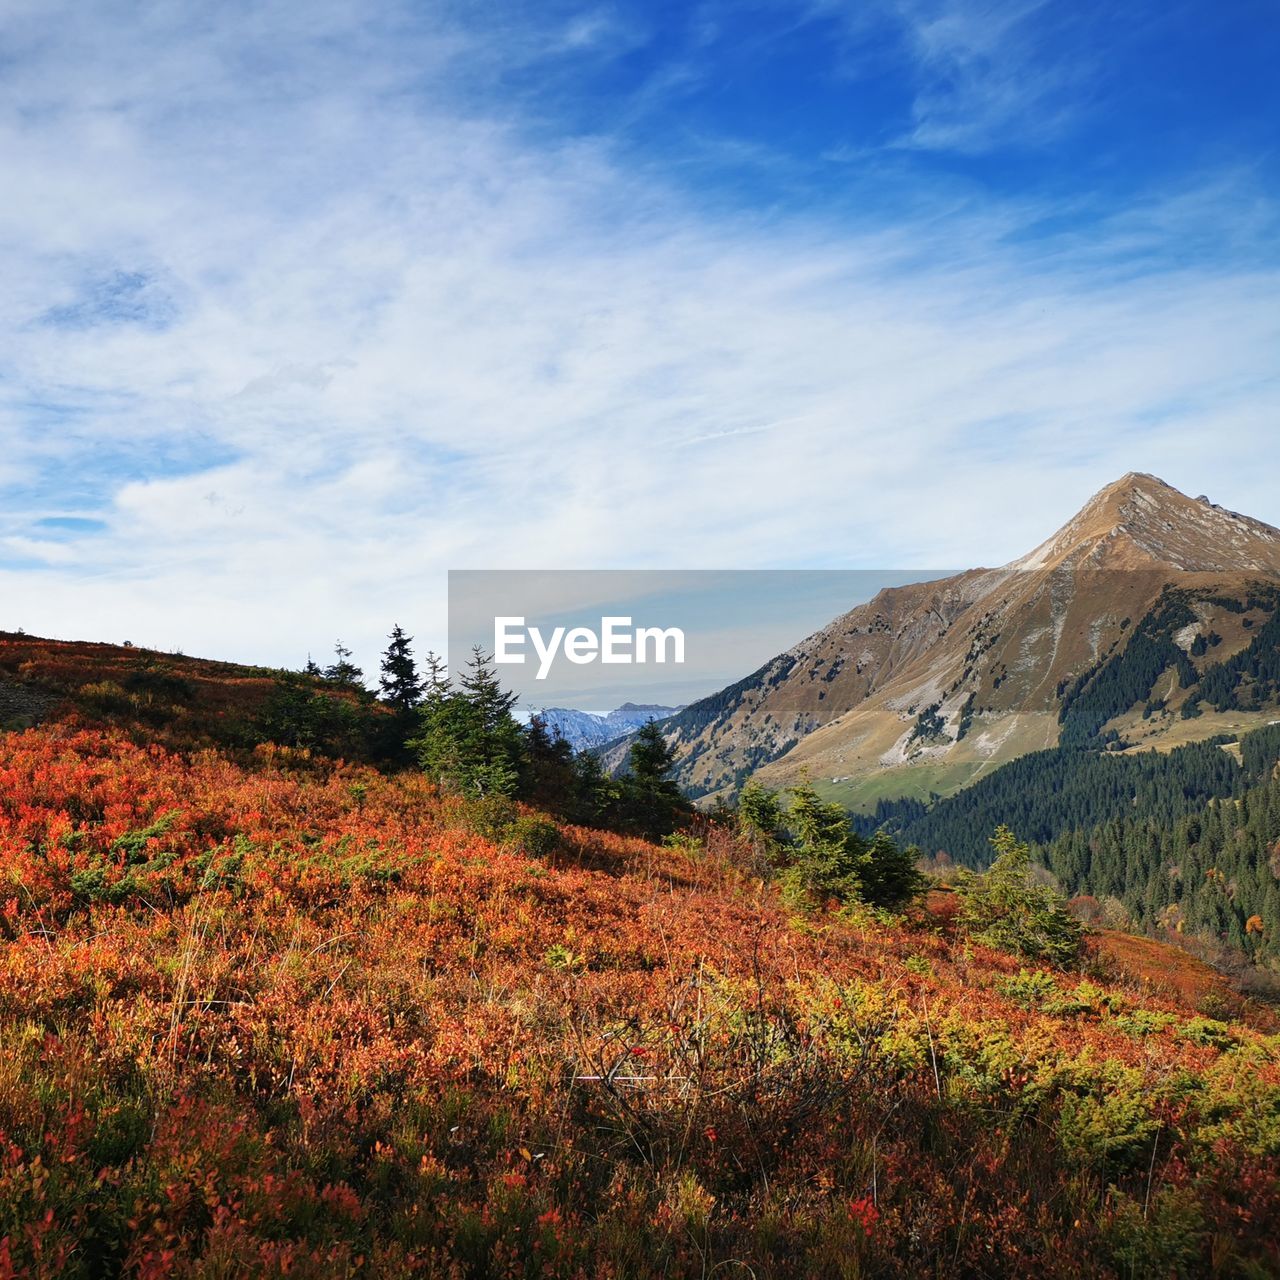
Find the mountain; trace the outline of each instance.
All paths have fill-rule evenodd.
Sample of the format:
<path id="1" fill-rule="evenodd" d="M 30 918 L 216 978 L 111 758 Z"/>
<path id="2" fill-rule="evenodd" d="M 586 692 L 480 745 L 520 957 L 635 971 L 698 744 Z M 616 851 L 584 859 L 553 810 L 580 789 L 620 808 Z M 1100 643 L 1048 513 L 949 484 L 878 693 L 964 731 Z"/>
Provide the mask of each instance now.
<path id="1" fill-rule="evenodd" d="M 857 810 L 883 798 L 951 793 L 1009 759 L 1062 743 L 1164 747 L 1265 723 L 1276 700 L 1277 592 L 1280 588 L 1280 529 L 1178 491 L 1152 475 L 1132 472 L 1097 493 L 1071 521 L 1030 553 L 998 569 L 972 569 L 948 578 L 884 590 L 731 687 L 687 707 L 664 726 L 682 756 L 680 781 L 697 796 L 729 792 L 754 771 L 772 785 L 785 785 L 807 770 L 821 791 Z"/>
<path id="2" fill-rule="evenodd" d="M 663 720 L 675 714 L 683 708 L 648 704 L 637 704 L 628 702 L 604 715 L 567 708 L 546 708 L 536 712 L 552 733 L 559 733 L 576 751 L 598 747 L 632 733 L 650 720 Z"/>

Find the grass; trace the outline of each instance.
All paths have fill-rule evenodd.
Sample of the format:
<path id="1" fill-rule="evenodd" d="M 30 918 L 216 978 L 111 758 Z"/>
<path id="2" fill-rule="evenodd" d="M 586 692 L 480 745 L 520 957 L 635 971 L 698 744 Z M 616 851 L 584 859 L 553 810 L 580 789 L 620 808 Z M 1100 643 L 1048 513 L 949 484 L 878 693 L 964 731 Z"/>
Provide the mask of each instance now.
<path id="1" fill-rule="evenodd" d="M 991 766 L 985 762 L 971 761 L 965 763 L 916 765 L 878 771 L 835 781 L 824 779 L 815 781 L 815 788 L 823 799 L 838 803 L 851 812 L 873 812 L 878 801 L 906 798 L 928 801 L 933 795 L 946 796 L 958 791 L 970 783 Z"/>

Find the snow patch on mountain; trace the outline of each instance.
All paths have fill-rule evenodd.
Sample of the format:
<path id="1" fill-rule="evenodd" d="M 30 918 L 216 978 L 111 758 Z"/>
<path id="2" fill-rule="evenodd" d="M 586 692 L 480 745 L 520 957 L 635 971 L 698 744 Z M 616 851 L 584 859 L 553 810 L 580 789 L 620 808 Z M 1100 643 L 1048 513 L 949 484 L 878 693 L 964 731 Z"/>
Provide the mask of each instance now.
<path id="1" fill-rule="evenodd" d="M 628 702 L 604 715 L 568 708 L 545 708 L 535 712 L 553 735 L 559 734 L 577 751 L 601 746 L 638 729 L 651 719 L 660 721 L 682 710 L 682 706 L 673 707 L 654 704 L 637 704 Z"/>

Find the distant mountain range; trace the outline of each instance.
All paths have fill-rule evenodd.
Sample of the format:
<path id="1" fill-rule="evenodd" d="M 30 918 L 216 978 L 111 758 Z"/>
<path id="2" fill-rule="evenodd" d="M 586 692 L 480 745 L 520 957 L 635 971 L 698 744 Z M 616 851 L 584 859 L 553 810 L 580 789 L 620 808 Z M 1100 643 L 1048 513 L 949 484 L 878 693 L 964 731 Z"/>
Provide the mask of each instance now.
<path id="1" fill-rule="evenodd" d="M 637 730 L 651 719 L 663 720 L 679 712 L 683 708 L 627 702 L 605 715 L 565 708 L 546 708 L 536 712 L 553 734 L 557 732 L 577 750 L 590 749 L 603 746 Z"/>
<path id="2" fill-rule="evenodd" d="M 663 724 L 680 755 L 679 780 L 695 796 L 731 794 L 751 773 L 782 787 L 806 772 L 822 792 L 853 809 L 867 809 L 879 799 L 953 793 L 1006 762 L 1049 746 L 1165 749 L 1222 733 L 1240 733 L 1275 719 L 1280 679 L 1280 529 L 1179 492 L 1151 474 L 1131 473 L 1097 493 L 1069 523 L 1031 553 L 998 569 L 972 569 L 945 579 L 885 589 L 734 685 L 686 707 Z"/>

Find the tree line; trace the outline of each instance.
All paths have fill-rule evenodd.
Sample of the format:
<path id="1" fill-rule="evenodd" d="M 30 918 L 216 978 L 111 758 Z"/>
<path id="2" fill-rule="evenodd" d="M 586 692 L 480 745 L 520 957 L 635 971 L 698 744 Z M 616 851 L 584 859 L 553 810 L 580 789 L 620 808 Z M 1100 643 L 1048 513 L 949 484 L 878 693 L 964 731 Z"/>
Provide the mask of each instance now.
<path id="1" fill-rule="evenodd" d="M 537 715 L 524 724 L 515 716 L 516 696 L 501 687 L 490 656 L 477 646 L 461 671 L 451 674 L 442 658 L 430 651 L 420 667 L 409 637 L 397 623 L 389 635 L 378 674 L 376 695 L 366 686 L 364 673 L 352 660 L 352 651 L 338 640 L 333 662 L 324 667 L 309 658 L 303 671 L 281 674 L 258 722 L 258 737 L 284 745 L 396 767 L 419 767 L 444 789 L 475 799 L 520 800 L 570 821 L 658 838 L 670 832 L 692 812 L 672 778 L 674 753 L 652 721 L 636 733 L 625 770 L 618 778 L 607 775 L 596 754 L 577 751 Z"/>

